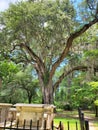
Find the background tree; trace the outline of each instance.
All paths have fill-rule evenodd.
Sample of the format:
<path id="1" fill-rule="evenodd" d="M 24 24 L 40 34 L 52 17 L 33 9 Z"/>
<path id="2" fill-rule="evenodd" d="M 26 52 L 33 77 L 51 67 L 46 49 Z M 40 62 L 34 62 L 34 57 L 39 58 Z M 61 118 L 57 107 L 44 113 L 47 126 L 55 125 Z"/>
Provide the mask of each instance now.
<path id="1" fill-rule="evenodd" d="M 2 27 L 0 34 L 0 39 L 1 37 L 0 44 L 2 49 L 1 51 L 4 56 L 9 56 L 10 60 L 14 60 L 18 63 L 23 62 L 26 64 L 31 63 L 34 67 L 38 75 L 39 80 L 41 87 L 43 98 L 43 103 L 44 103 L 48 104 L 53 103 L 53 94 L 59 86 L 65 76 L 72 72 L 76 70 L 87 69 L 87 66 L 81 66 L 77 64 L 76 64 L 72 66 L 66 65 L 66 60 L 69 65 L 70 61 L 68 56 L 70 55 L 70 59 L 72 59 L 73 52 L 72 54 L 71 51 L 73 47 L 74 49 L 74 44 L 76 43 L 75 39 L 79 37 L 84 33 L 93 25 L 98 22 L 98 18 L 97 9 L 98 11 L 96 4 L 93 4 L 94 8 L 94 10 L 86 10 L 88 14 L 88 11 L 93 11 L 93 15 L 90 17 L 85 21 L 81 19 L 82 21 L 80 24 L 75 18 L 75 9 L 69 0 L 55 1 L 47 1 L 47 2 L 43 0 L 44 1 L 38 2 L 21 2 L 17 3 L 14 5 L 12 4 L 7 11 L 1 13 L 0 18 L 0 23 Z M 65 67 L 63 72 L 55 82 L 53 82 L 53 79 L 55 75 L 55 73 L 62 64 L 62 62 Z"/>
<path id="2" fill-rule="evenodd" d="M 33 75 L 35 75 L 32 69 L 33 68 L 29 66 L 31 65 L 25 67 L 25 68 L 21 69 L 23 68 L 19 66 L 14 65 L 16 64 L 10 63 L 9 64 L 6 60 L 6 62 L 1 63 L 0 68 L 2 71 L 2 87 L 0 89 L 1 90 L 0 95 L 0 101 L 3 102 L 7 102 L 15 104 L 15 103 L 20 102 L 26 102 L 31 103 L 33 101 L 38 102 L 42 102 L 39 100 L 41 95 L 39 91 L 40 90 L 39 88 L 39 84 L 37 80 L 36 79 L 36 75 L 34 79 Z"/>
<path id="3" fill-rule="evenodd" d="M 2 61 L 0 63 L 0 73 L 1 71 L 0 75 L 2 79 L 2 85 L 0 89 L 0 102 L 4 102 L 13 103 L 17 102 L 14 100 L 20 101 L 20 98 L 23 102 L 23 97 L 22 99 L 23 93 L 21 92 L 20 94 L 20 92 L 16 90 L 17 89 L 12 86 L 9 86 L 9 82 L 10 84 L 13 80 L 15 75 L 20 69 L 19 65 L 14 64 L 13 62 L 9 62 L 6 60 Z"/>
<path id="4" fill-rule="evenodd" d="M 15 86 L 15 88 L 20 90 L 24 92 L 25 90 L 25 94 L 28 100 L 28 103 L 30 103 L 38 101 L 41 97 L 40 96 L 42 95 L 39 94 L 40 88 L 39 87 L 39 83 L 37 79 L 36 80 L 36 75 L 34 78 L 33 73 L 34 73 L 31 67 L 30 68 L 30 64 L 28 67 L 26 67 L 24 71 L 20 71 L 17 73 L 16 74 L 13 81 L 11 82 L 10 82 L 9 86 Z"/>
<path id="5" fill-rule="evenodd" d="M 98 95 L 97 97 L 98 93 L 98 80 L 97 81 L 93 81 L 88 84 L 92 87 L 91 88 L 92 91 L 95 95 L 93 99 L 94 99 L 93 103 L 94 101 L 95 109 L 95 116 L 98 117 Z M 98 77 L 96 78 L 98 79 Z"/>

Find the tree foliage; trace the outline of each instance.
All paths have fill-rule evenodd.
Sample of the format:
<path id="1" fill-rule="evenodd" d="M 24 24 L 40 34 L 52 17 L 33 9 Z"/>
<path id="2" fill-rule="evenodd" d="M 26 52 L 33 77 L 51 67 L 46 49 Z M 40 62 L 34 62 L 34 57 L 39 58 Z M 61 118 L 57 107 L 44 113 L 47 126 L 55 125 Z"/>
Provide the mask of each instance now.
<path id="1" fill-rule="evenodd" d="M 16 104 L 14 103 L 21 102 L 29 102 L 27 103 L 36 102 L 41 102 L 40 99 L 41 95 L 40 92 L 39 83 L 37 79 L 36 80 L 36 75 L 35 77 L 33 76 L 34 74 L 32 67 L 30 67 L 30 65 L 25 68 L 20 67 L 22 66 L 17 66 L 17 65 L 11 62 L 9 63 L 6 61 L 5 61 L 0 64 L 0 70 L 3 72 L 1 73 L 2 79 L 2 85 L 0 89 L 1 93 L 0 91 L 0 102 L 6 102 Z"/>
<path id="2" fill-rule="evenodd" d="M 40 87 L 39 89 L 40 86 L 38 80 L 37 81 L 36 77 L 33 76 L 33 71 L 31 67 L 29 65 L 24 71 L 20 71 L 17 73 L 16 74 L 12 82 L 10 82 L 9 86 L 13 86 L 17 89 L 22 90 L 20 91 L 25 91 L 26 94 L 25 94 L 28 100 L 28 103 L 35 102 L 39 99 L 37 98 L 40 98 L 41 95 L 39 95 Z M 28 68 L 29 67 L 31 68 Z"/>
<path id="3" fill-rule="evenodd" d="M 97 0 L 94 2 L 96 3 L 91 3 L 91 1 L 82 1 L 84 2 L 88 2 L 82 5 L 81 5 L 79 10 L 82 12 L 82 11 L 87 12 L 85 17 L 84 13 L 83 13 L 77 18 L 82 20 L 80 22 L 76 18 L 76 12 L 74 6 L 75 5 L 70 2 L 70 0 L 54 1 L 48 1 L 45 0 L 41 1 L 33 1 L 19 2 L 15 4 L 11 4 L 8 10 L 7 10 L 0 15 L 0 22 L 1 26 L 0 37 L 1 52 L 4 57 L 8 57 L 17 63 L 23 62 L 26 66 L 29 63 L 31 63 L 37 72 L 43 95 L 43 103 L 47 103 L 48 104 L 53 102 L 53 94 L 59 86 L 59 84 L 63 81 L 64 77 L 76 70 L 86 70 L 86 72 L 88 68 L 87 64 L 83 65 L 83 62 L 80 61 L 83 56 L 83 53 L 85 49 L 83 44 L 82 46 L 82 43 L 81 38 L 87 39 L 82 35 L 84 34 L 85 35 L 87 30 L 98 22 L 98 15 Z M 62 73 L 54 83 L 55 72 L 59 70 L 57 69 L 63 65 L 64 67 L 65 65 L 63 72 Z M 91 37 L 90 36 L 90 32 L 87 33 L 88 37 L 87 38 Z M 94 43 L 96 41 L 97 41 L 95 37 Z M 96 63 L 95 66 L 92 68 L 96 68 Z M 81 66 L 80 65 L 81 62 L 82 63 Z M 85 41 L 84 44 L 86 44 Z M 79 43 L 81 44 L 76 44 Z M 77 49 L 80 48 L 82 49 Z"/>

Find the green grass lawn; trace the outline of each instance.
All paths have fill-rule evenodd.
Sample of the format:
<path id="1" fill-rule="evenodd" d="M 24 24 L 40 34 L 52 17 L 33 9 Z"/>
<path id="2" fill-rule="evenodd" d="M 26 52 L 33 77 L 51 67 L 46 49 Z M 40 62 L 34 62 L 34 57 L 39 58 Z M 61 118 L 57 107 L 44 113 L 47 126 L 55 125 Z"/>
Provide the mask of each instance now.
<path id="1" fill-rule="evenodd" d="M 76 126 L 78 129 L 79 130 L 80 130 L 80 127 L 79 120 L 75 119 L 65 118 L 60 118 L 58 117 L 54 119 L 54 125 L 57 126 L 59 125 L 60 121 L 61 121 L 64 127 L 64 130 L 68 130 L 68 124 L 69 122 L 69 126 L 70 130 L 76 130 Z"/>
<path id="2" fill-rule="evenodd" d="M 76 111 L 64 111 L 61 110 L 57 111 L 57 112 L 56 116 L 54 120 L 54 125 L 57 126 L 59 125 L 60 121 L 61 121 L 64 127 L 64 130 L 68 130 L 68 121 L 69 123 L 69 125 L 70 129 L 69 130 L 76 130 L 76 121 L 77 123 L 78 130 L 80 130 L 80 125 L 79 120 L 78 113 L 77 109 Z M 92 111 L 83 111 L 84 113 L 84 117 L 89 120 L 89 123 L 93 125 L 92 126 L 96 129 L 94 130 L 98 130 L 98 118 L 95 117 L 95 113 Z"/>

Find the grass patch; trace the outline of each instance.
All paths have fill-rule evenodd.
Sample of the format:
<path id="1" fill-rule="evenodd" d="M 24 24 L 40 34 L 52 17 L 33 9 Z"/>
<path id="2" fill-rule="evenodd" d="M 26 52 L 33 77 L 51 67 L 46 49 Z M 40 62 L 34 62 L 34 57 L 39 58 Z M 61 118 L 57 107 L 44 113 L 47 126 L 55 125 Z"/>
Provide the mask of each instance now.
<path id="1" fill-rule="evenodd" d="M 58 126 L 60 122 L 61 121 L 64 127 L 64 130 L 66 129 L 67 130 L 68 128 L 68 123 L 69 125 L 70 130 L 76 130 L 76 127 L 78 127 L 78 130 L 80 130 L 80 127 L 79 120 L 75 119 L 65 118 L 60 118 L 56 117 L 54 120 L 55 127 L 56 126 Z"/>
<path id="2" fill-rule="evenodd" d="M 77 109 L 76 111 L 68 111 L 58 110 L 56 116 L 54 120 L 54 124 L 57 126 L 58 126 L 60 121 L 63 123 L 64 129 L 64 130 L 68 130 L 68 122 L 69 122 L 69 125 L 70 129 L 69 130 L 77 130 L 76 129 L 76 121 L 77 123 L 78 130 L 80 130 L 80 125 L 79 120 L 78 113 Z M 93 111 L 83 111 L 84 113 L 85 120 L 86 119 L 89 121 L 90 127 L 94 127 L 96 129 L 94 130 L 98 130 L 98 116 L 96 119 L 95 114 Z"/>

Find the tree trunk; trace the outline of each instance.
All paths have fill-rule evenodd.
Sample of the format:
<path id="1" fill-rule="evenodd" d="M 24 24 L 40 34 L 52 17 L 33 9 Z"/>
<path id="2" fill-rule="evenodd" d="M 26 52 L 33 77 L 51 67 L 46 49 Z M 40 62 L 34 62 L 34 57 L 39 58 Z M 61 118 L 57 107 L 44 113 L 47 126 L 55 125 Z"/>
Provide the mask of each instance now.
<path id="1" fill-rule="evenodd" d="M 32 100 L 32 96 L 28 97 L 29 104 L 30 104 Z"/>
<path id="2" fill-rule="evenodd" d="M 47 83 L 49 84 L 45 86 L 42 86 L 42 103 L 45 104 L 53 104 L 53 88 L 51 83 Z"/>
<path id="3" fill-rule="evenodd" d="M 32 92 L 31 94 L 28 92 L 27 91 L 28 97 L 28 99 L 29 105 L 32 101 Z"/>

